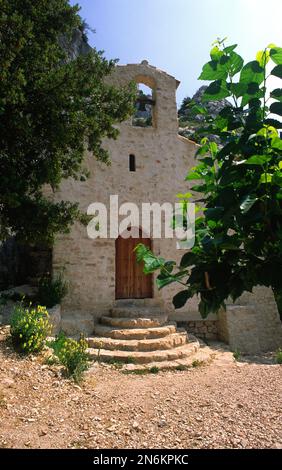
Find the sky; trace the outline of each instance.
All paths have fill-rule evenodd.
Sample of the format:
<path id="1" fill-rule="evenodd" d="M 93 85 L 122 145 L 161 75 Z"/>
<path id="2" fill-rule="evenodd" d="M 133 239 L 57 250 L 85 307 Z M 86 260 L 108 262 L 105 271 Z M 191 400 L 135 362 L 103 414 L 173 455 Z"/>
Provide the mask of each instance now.
<path id="1" fill-rule="evenodd" d="M 75 0 L 71 0 L 71 4 L 78 3 L 81 7 L 80 15 L 85 19 L 89 26 L 96 30 L 95 34 L 89 32 L 89 44 L 99 50 L 103 50 L 106 58 L 118 58 L 120 64 L 139 63 L 145 59 L 151 64 L 165 71 L 181 81 L 177 94 L 177 101 L 179 106 L 185 96 L 192 96 L 203 83 L 197 80 L 203 66 L 208 60 L 212 42 L 218 37 L 223 38 L 227 36 L 226 44 L 238 44 L 237 52 L 243 57 L 246 62 L 254 59 L 257 51 L 272 43 L 282 47 L 282 0 Z"/>

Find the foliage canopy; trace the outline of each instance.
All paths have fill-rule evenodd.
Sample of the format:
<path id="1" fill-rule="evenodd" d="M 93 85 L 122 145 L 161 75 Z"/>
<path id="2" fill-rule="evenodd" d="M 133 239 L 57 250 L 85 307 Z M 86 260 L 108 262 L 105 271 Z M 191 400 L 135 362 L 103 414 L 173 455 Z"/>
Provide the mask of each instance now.
<path id="1" fill-rule="evenodd" d="M 255 60 L 245 64 L 242 58 L 236 51 L 236 45 L 225 46 L 224 41 L 217 40 L 210 53 L 211 59 L 203 68 L 199 79 L 211 81 L 204 95 L 205 100 L 233 99 L 232 105 L 225 107 L 215 119 L 211 119 L 204 108 L 196 110 L 204 114 L 207 125 L 203 131 L 220 137 L 222 147 L 203 139 L 197 153 L 198 163 L 188 174 L 186 178 L 194 193 L 199 193 L 196 203 L 203 208 L 196 219 L 196 241 L 194 247 L 182 257 L 180 265 L 157 257 L 142 245 L 137 246 L 137 259 L 145 262 L 145 272 L 161 271 L 157 279 L 159 289 L 176 281 L 184 287 L 172 300 L 176 308 L 183 307 L 189 298 L 196 294 L 200 296 L 199 310 L 203 317 L 224 307 L 229 296 L 235 301 L 244 291 L 251 291 L 256 284 L 273 288 L 277 300 L 281 299 L 282 281 L 282 142 L 279 132 L 282 127 L 282 88 L 275 88 L 268 97 L 267 82 L 270 77 L 282 78 L 282 49 L 272 44 L 258 52 Z"/>
<path id="2" fill-rule="evenodd" d="M 45 184 L 56 189 L 63 178 L 85 178 L 82 166 L 84 152 L 86 147 L 102 162 L 109 163 L 109 156 L 101 145 L 103 137 L 116 138 L 118 131 L 113 125 L 132 114 L 135 91 L 132 87 L 117 88 L 106 84 L 104 79 L 114 68 L 116 60 L 107 61 L 101 52 L 94 49 L 86 54 L 71 58 L 64 44 L 71 43 L 74 31 L 81 30 L 84 39 L 83 22 L 78 14 L 79 6 L 70 6 L 69 0 L 0 0 L 0 65 L 1 71 L 0 98 L 0 241 L 13 234 L 25 240 L 52 242 L 55 234 L 60 231 L 66 231 L 75 219 L 82 219 L 77 205 L 66 201 L 55 203 L 45 197 L 42 190 Z"/>

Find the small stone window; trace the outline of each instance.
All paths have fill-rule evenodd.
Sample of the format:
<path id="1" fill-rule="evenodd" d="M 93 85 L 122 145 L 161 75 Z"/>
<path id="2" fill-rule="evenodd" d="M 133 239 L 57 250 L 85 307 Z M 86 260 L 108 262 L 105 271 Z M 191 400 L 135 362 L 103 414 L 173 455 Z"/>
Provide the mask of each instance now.
<path id="1" fill-rule="evenodd" d="M 135 112 L 132 121 L 132 125 L 136 127 L 154 127 L 154 108 L 155 102 L 153 89 L 147 86 L 142 83 L 138 83 L 137 99 L 135 105 Z"/>
<path id="2" fill-rule="evenodd" d="M 130 154 L 129 157 L 129 171 L 131 172 L 135 172 L 136 170 L 136 161 L 135 156 L 134 154 Z"/>

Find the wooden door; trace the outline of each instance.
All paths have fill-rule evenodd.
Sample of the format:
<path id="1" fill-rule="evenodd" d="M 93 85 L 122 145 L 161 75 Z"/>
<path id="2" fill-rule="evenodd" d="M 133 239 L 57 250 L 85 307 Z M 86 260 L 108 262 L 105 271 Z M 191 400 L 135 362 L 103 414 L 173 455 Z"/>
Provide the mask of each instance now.
<path id="1" fill-rule="evenodd" d="M 152 275 L 145 275 L 143 272 L 143 263 L 137 264 L 135 251 L 133 251 L 137 244 L 142 243 L 151 249 L 151 240 L 148 238 L 142 238 L 142 235 L 138 238 L 129 238 L 125 239 L 120 236 L 116 239 L 116 299 L 152 298 Z"/>

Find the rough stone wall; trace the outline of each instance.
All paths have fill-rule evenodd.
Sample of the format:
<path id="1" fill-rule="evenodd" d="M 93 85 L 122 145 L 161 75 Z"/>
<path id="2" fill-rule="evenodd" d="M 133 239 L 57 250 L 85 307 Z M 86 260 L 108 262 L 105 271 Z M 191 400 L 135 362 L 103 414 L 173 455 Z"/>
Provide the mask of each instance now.
<path id="1" fill-rule="evenodd" d="M 178 327 L 185 328 L 189 333 L 193 334 L 202 339 L 209 341 L 218 339 L 218 320 L 196 320 L 194 321 L 183 321 L 177 322 Z"/>
<path id="2" fill-rule="evenodd" d="M 98 162 L 90 153 L 86 155 L 85 164 L 92 175 L 86 182 L 80 182 L 70 179 L 64 182 L 56 196 L 57 200 L 63 199 L 79 201 L 81 209 L 85 211 L 92 202 L 103 202 L 109 210 L 109 195 L 119 195 L 119 203 L 132 202 L 139 204 L 143 202 L 177 202 L 176 193 L 188 191 L 184 179 L 189 168 L 194 165 L 194 157 L 196 148 L 194 143 L 178 135 L 177 109 L 175 96 L 178 83 L 174 78 L 150 65 L 146 61 L 137 65 L 117 66 L 110 79 L 111 83 L 122 86 L 132 80 L 143 83 L 153 88 L 156 101 L 154 113 L 154 126 L 150 128 L 133 127 L 130 120 L 119 125 L 120 135 L 116 141 L 106 139 L 103 147 L 109 150 L 112 162 L 110 168 Z M 70 285 L 69 293 L 63 304 L 63 315 L 71 315 L 78 312 L 98 317 L 107 312 L 115 300 L 115 240 L 109 238 L 92 240 L 88 238 L 86 228 L 77 224 L 73 228 L 70 234 L 59 237 L 53 251 L 53 264 L 55 271 L 64 265 Z M 153 242 L 153 251 L 167 258 L 179 260 L 183 254 L 182 250 L 176 250 L 176 240 L 156 239 Z M 173 316 L 174 310 L 171 301 L 173 294 L 180 288 L 174 285 L 158 293 L 154 284 L 154 297 L 164 299 L 166 308 Z M 130 153 L 136 156 L 136 172 L 130 172 L 128 162 Z M 197 310 L 197 303 L 193 301 L 182 310 L 186 313 L 192 310 L 195 314 Z"/>
<path id="3" fill-rule="evenodd" d="M 243 294 L 234 304 L 228 305 L 226 311 L 220 311 L 218 315 L 218 328 L 219 338 L 229 344 L 232 349 L 251 354 L 263 351 L 274 350 L 282 346 L 282 324 L 280 320 L 275 300 L 271 289 L 263 287 L 256 287 L 252 294 L 248 293 Z"/>

